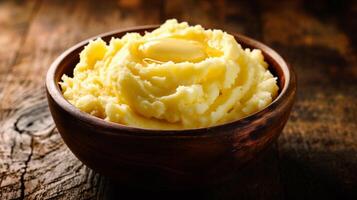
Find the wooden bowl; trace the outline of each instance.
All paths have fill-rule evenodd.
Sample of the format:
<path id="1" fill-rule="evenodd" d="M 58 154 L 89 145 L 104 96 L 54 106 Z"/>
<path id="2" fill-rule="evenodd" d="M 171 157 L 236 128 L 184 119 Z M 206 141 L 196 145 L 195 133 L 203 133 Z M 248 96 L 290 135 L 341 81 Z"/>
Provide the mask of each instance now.
<path id="1" fill-rule="evenodd" d="M 81 111 L 68 102 L 62 95 L 58 82 L 63 74 L 72 75 L 73 68 L 79 61 L 79 54 L 89 40 L 81 42 L 66 51 L 55 60 L 47 73 L 46 84 L 48 103 L 54 121 L 64 141 L 77 158 L 89 167 L 99 173 L 112 178 L 125 185 L 161 188 L 176 188 L 196 186 L 221 182 L 234 176 L 247 162 L 252 160 L 262 153 L 277 139 L 288 119 L 295 96 L 296 90 L 296 80 L 294 72 L 276 52 L 262 43 L 238 34 L 234 34 L 236 39 L 243 47 L 256 48 L 261 50 L 273 74 L 278 77 L 278 82 L 280 89 L 278 97 L 266 108 L 252 115 L 236 121 L 212 127 L 184 130 L 154 130 L 130 127 L 102 120 Z M 95 37 L 101 37 L 107 42 L 113 37 L 121 37 L 128 32 L 137 32 L 142 33 L 152 30 L 158 26 L 144 26 L 110 32 Z"/>

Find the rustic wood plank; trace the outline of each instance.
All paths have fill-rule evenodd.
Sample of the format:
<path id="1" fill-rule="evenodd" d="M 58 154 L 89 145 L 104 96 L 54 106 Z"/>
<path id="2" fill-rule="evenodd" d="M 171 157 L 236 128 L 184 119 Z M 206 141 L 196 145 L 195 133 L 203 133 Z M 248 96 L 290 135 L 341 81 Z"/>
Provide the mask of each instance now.
<path id="1" fill-rule="evenodd" d="M 8 77 L 7 74 L 10 70 L 12 65 L 14 65 L 16 61 L 22 44 L 27 34 L 31 20 L 38 10 L 38 2 L 36 1 L 27 2 L 1 1 L 0 4 L 0 25 L 1 29 L 0 40 L 0 46 L 5 47 L 0 49 L 0 100 L 3 95 L 4 84 Z M 7 142 L 7 139 L 2 136 L 2 130 L 0 130 L 1 145 L 0 146 L 0 159 L 1 157 L 0 166 L 0 198 L 3 199 L 13 198 L 21 194 L 20 184 L 15 186 L 13 182 L 7 187 L 3 187 L 6 183 L 6 174 L 12 164 L 12 160 L 5 156 L 4 150 L 6 150 L 6 146 L 1 144 Z M 15 181 L 20 181 L 22 173 L 21 171 L 24 167 L 18 165 L 18 169 L 12 175 Z M 5 110 L 0 107 L 0 127 L 2 127 L 2 120 L 7 114 L 12 112 L 12 110 Z M 9 152 L 13 154 L 13 148 L 14 144 L 9 143 L 10 147 Z M 15 187 L 20 188 L 15 192 L 11 189 Z M 6 192 L 8 190 L 11 192 Z"/>
<path id="2" fill-rule="evenodd" d="M 39 13 L 34 19 L 30 27 L 29 32 L 23 43 L 23 46 L 21 50 L 14 66 L 12 66 L 5 83 L 3 83 L 3 87 L 8 89 L 3 91 L 2 100 L 2 108 L 7 109 L 13 103 L 14 90 L 25 88 L 30 88 L 39 84 L 43 84 L 45 74 L 50 63 L 64 50 L 77 42 L 103 32 L 135 25 L 159 23 L 159 13 L 143 9 L 143 11 L 129 12 L 120 8 L 116 1 L 108 1 L 104 4 L 100 4 L 95 1 L 80 1 L 76 2 L 66 1 L 44 1 L 40 7 Z"/>
<path id="3" fill-rule="evenodd" d="M 60 199 L 93 199 L 98 198 L 98 186 L 101 177 L 86 167 L 79 161 L 74 156 L 64 144 L 55 128 L 48 110 L 43 87 L 45 74 L 49 65 L 59 53 L 75 43 L 99 33 L 128 26 L 150 23 L 158 23 L 159 14 L 147 12 L 126 13 L 116 1 L 108 1 L 104 4 L 100 4 L 94 1 L 59 1 L 42 1 L 38 8 L 38 12 L 32 17 L 26 36 L 17 46 L 21 46 L 13 62 L 3 64 L 7 67 L 6 78 L 1 81 L 0 109 L 2 117 L 0 123 L 0 199 L 12 199 L 16 198 L 41 199 L 53 198 Z M 12 34 L 11 30 L 7 30 L 6 34 Z M 7 39 L 12 37 L 4 35 Z"/>
<path id="4" fill-rule="evenodd" d="M 284 185 L 286 199 L 322 198 L 327 199 L 357 199 L 357 176 L 355 172 L 357 165 L 357 103 L 357 68 L 355 23 L 357 3 L 350 1 L 312 1 L 287 1 L 277 4 L 273 1 L 258 1 L 248 2 L 228 0 L 211 3 L 204 1 L 164 1 L 158 0 L 151 4 L 144 0 L 129 5 L 125 0 L 98 3 L 94 1 L 57 1 L 25 1 L 18 4 L 14 1 L 0 1 L 0 26 L 5 27 L 0 34 L 0 44 L 7 47 L 0 50 L 0 199 L 27 198 L 85 199 L 127 197 L 138 191 L 123 188 L 91 171 L 77 160 L 63 143 L 57 132 L 49 115 L 42 85 L 47 67 L 56 56 L 66 48 L 83 39 L 104 31 L 135 25 L 154 23 L 173 17 L 209 27 L 216 27 L 233 32 L 237 31 L 261 40 L 278 50 L 297 71 L 299 91 L 298 98 L 291 117 L 279 142 L 280 161 L 266 160 L 261 166 L 272 166 L 267 173 L 278 175 L 261 179 L 247 176 L 253 186 L 255 181 L 260 180 L 260 187 L 247 189 L 247 194 L 237 188 L 239 181 L 214 188 L 189 192 L 198 198 L 224 199 L 233 199 L 239 196 L 243 198 L 264 197 L 280 198 L 278 194 L 266 192 L 273 180 L 275 191 L 281 190 L 279 182 Z M 262 169 L 252 174 L 258 176 Z M 150 193 L 143 191 L 144 195 L 154 195 Z M 281 169 L 278 173 L 272 169 Z"/>
<path id="5" fill-rule="evenodd" d="M 96 194 L 95 187 L 100 177 L 85 167 L 77 160 L 63 143 L 55 128 L 48 109 L 44 94 L 42 89 L 32 90 L 26 91 L 16 100 L 17 110 L 0 122 L 1 152 L 1 172 L 3 172 L 1 182 L 0 192 L 2 199 L 24 198 L 25 197 L 32 199 L 40 199 L 54 197 L 61 197 L 65 199 L 75 198 L 74 194 L 81 195 L 85 198 L 91 197 Z"/>
<path id="6" fill-rule="evenodd" d="M 263 40 L 275 48 L 287 59 L 297 72 L 298 76 L 298 97 L 290 119 L 279 142 L 282 180 L 285 186 L 287 199 L 310 199 L 314 198 L 333 199 L 357 199 L 357 177 L 355 172 L 357 168 L 357 106 L 356 102 L 357 92 L 357 65 L 356 48 L 352 42 L 356 37 L 345 32 L 337 22 L 345 20 L 338 15 L 324 15 L 324 13 L 333 13 L 342 6 L 345 8 L 342 12 L 352 13 L 351 9 L 355 9 L 356 5 L 337 5 L 338 1 L 320 2 L 318 10 L 310 9 L 311 4 L 301 1 L 285 2 L 276 7 L 271 1 L 262 1 L 263 29 Z M 357 18 L 356 11 L 352 18 Z M 353 20 L 348 20 L 353 24 Z"/>
<path id="7" fill-rule="evenodd" d="M 5 80 L 8 78 L 7 74 L 16 61 L 19 53 L 19 51 L 28 31 L 30 22 L 38 9 L 38 2 L 36 1 L 17 2 L 13 1 L 0 1 L 0 25 L 1 29 L 0 40 L 0 46 L 6 48 L 0 48 L 0 100 L 3 93 L 3 88 Z M 0 112 L 0 120 L 2 115 L 2 112 Z"/>

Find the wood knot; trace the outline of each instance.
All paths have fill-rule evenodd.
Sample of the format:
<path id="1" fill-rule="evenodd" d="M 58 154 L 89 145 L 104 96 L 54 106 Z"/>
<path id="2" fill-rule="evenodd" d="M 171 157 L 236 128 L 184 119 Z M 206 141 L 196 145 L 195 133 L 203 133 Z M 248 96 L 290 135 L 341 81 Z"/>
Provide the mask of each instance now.
<path id="1" fill-rule="evenodd" d="M 24 133 L 29 134 L 33 136 L 39 136 L 44 134 L 44 132 L 48 133 L 49 131 L 50 133 L 53 128 L 54 130 L 54 124 L 52 119 L 46 102 L 45 101 L 41 101 L 41 102 L 26 108 L 19 112 L 16 119 L 15 120 L 14 126 L 14 130 L 20 134 Z"/>

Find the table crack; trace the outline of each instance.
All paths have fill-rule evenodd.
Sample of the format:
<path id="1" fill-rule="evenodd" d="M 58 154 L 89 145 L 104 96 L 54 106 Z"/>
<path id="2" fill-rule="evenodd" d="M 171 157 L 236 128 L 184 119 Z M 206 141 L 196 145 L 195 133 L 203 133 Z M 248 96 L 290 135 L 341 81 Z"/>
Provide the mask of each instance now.
<path id="1" fill-rule="evenodd" d="M 35 138 L 31 137 L 30 149 L 30 153 L 24 163 L 24 166 L 23 171 L 20 177 L 20 198 L 18 199 L 24 199 L 25 195 L 25 176 L 27 172 L 28 167 L 28 163 L 30 162 L 33 155 L 33 149 L 34 139 Z"/>

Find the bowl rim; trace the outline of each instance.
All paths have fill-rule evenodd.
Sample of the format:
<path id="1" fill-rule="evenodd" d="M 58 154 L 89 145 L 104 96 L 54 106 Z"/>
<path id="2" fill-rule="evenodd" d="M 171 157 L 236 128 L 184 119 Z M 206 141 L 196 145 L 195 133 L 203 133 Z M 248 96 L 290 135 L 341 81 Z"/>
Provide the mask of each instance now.
<path id="1" fill-rule="evenodd" d="M 261 50 L 263 54 L 267 54 L 281 69 L 285 79 L 283 89 L 279 88 L 278 96 L 267 106 L 261 110 L 240 119 L 213 126 L 196 128 L 182 129 L 153 129 L 130 126 L 108 121 L 91 115 L 85 112 L 81 111 L 64 98 L 58 83 L 56 83 L 56 74 L 58 67 L 65 58 L 86 45 L 92 40 L 99 38 L 108 37 L 114 34 L 144 31 L 150 31 L 160 26 L 158 25 L 145 25 L 143 26 L 137 26 L 126 28 L 122 28 L 107 32 L 88 38 L 72 46 L 59 55 L 50 66 L 46 75 L 45 86 L 48 97 L 51 97 L 55 103 L 68 113 L 80 121 L 93 127 L 100 127 L 102 132 L 110 134 L 115 134 L 153 136 L 198 136 L 215 134 L 221 132 L 217 130 L 226 130 L 235 127 L 243 127 L 267 114 L 279 106 L 289 94 L 291 90 L 296 89 L 296 76 L 292 67 L 286 63 L 284 59 L 274 50 L 261 42 L 244 35 L 237 33 L 228 33 L 241 40 L 257 49 Z"/>

